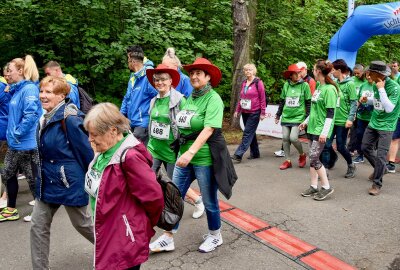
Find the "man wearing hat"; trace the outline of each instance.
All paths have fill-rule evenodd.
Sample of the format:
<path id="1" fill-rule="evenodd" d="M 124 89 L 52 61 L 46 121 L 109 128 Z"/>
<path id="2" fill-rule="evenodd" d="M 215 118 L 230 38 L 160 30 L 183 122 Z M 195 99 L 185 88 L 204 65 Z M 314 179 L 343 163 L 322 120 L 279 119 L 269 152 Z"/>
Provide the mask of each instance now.
<path id="1" fill-rule="evenodd" d="M 366 72 L 367 78 L 371 78 L 375 83 L 373 89 L 374 93 L 374 97 L 363 97 L 359 100 L 363 103 L 373 104 L 374 106 L 370 122 L 365 131 L 362 143 L 362 150 L 365 156 L 374 168 L 374 171 L 370 178 L 373 182 L 372 186 L 368 191 L 370 195 L 379 195 L 381 190 L 384 172 L 386 168 L 386 158 L 392 138 L 393 131 L 395 130 L 400 110 L 400 104 L 399 100 L 400 94 L 400 88 L 398 84 L 390 78 L 391 72 L 390 68 L 383 61 L 372 61 L 369 68 Z M 377 151 L 373 151 L 376 145 Z"/>
<path id="2" fill-rule="evenodd" d="M 126 50 L 128 58 L 128 67 L 132 72 L 128 84 L 127 90 L 122 103 L 120 111 L 124 115 L 130 120 L 131 129 L 134 135 L 146 145 L 147 145 L 148 140 L 149 108 L 151 99 L 157 95 L 157 91 L 152 86 L 149 82 L 146 75 L 146 70 L 153 67 L 151 61 L 143 61 L 145 60 L 143 49 L 139 46 L 131 46 Z"/>

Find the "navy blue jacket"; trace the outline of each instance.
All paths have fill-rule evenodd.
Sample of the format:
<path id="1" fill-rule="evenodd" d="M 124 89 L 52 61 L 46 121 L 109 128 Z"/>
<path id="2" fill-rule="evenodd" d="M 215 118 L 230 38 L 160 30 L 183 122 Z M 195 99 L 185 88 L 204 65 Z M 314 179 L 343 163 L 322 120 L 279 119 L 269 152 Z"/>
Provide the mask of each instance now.
<path id="1" fill-rule="evenodd" d="M 59 204 L 69 206 L 83 206 L 88 204 L 88 196 L 84 189 L 85 174 L 89 164 L 93 160 L 94 154 L 89 142 L 88 137 L 83 127 L 83 113 L 79 111 L 75 111 L 79 115 L 70 115 L 65 118 L 65 130 L 63 129 L 61 120 L 64 119 L 65 104 L 59 108 L 55 114 L 43 128 L 38 128 L 37 135 L 38 147 L 40 158 L 40 162 L 38 170 L 38 178 L 36 184 L 36 198 L 47 203 Z M 42 116 L 39 127 L 43 126 L 44 118 Z M 72 103 L 67 106 L 75 106 Z"/>

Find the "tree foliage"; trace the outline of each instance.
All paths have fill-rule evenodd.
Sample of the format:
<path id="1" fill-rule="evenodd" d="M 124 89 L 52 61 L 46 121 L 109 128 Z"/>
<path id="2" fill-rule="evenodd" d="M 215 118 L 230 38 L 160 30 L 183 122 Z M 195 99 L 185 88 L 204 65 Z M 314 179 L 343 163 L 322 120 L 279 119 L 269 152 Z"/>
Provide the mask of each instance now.
<path id="1" fill-rule="evenodd" d="M 39 67 L 51 59 L 61 62 L 65 73 L 71 73 L 99 101 L 109 101 L 119 104 L 125 92 L 129 75 L 125 50 L 128 45 L 139 44 L 144 48 L 146 56 L 156 64 L 160 63 L 162 57 L 167 47 L 173 46 L 183 63 L 191 63 L 196 57 L 201 55 L 208 58 L 221 68 L 224 78 L 218 89 L 227 107 L 230 99 L 233 63 L 233 31 L 231 1 L 223 0 L 184 0 L 180 1 L 140 0 L 72 0 L 68 1 L 54 0 L 3 0 L 0 9 L 0 64 L 2 65 L 14 58 L 32 53 Z M 304 61 L 310 65 L 318 58 L 326 58 L 330 39 L 346 19 L 347 1 L 297 0 L 266 0 L 258 1 L 254 59 L 261 77 L 274 100 L 278 95 L 283 83 L 281 74 L 289 64 L 299 61 Z M 383 36 L 370 39 L 359 51 L 358 61 L 364 63 L 377 59 L 390 60 L 398 57 L 400 41 L 397 36 Z M 362 2 L 369 4 L 379 3 L 371 0 Z"/>

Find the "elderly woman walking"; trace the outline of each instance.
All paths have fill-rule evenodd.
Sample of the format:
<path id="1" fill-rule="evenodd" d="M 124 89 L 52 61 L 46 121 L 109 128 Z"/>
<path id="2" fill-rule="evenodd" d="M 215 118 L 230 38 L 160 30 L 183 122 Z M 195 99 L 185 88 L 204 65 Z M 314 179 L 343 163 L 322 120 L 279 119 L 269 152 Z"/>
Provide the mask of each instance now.
<path id="1" fill-rule="evenodd" d="M 102 103 L 93 107 L 85 117 L 84 125 L 89 134 L 89 139 L 97 153 L 88 170 L 85 182 L 85 190 L 89 193 L 95 228 L 95 242 L 94 263 L 95 269 L 139 269 L 141 264 L 147 261 L 149 253 L 149 243 L 151 238 L 155 233 L 153 228 L 157 223 L 164 206 L 163 193 L 154 173 L 151 168 L 152 164 L 152 158 L 144 144 L 138 141 L 130 131 L 129 120 L 121 114 L 118 108 L 110 103 Z"/>
<path id="2" fill-rule="evenodd" d="M 237 118 L 241 112 L 244 125 L 245 126 L 241 143 L 231 158 L 237 162 L 241 162 L 243 156 L 250 146 L 250 155 L 247 159 L 255 159 L 260 157 L 260 154 L 256 134 L 256 130 L 260 120 L 265 118 L 266 101 L 264 85 L 260 78 L 256 77 L 257 70 L 254 64 L 247 64 L 242 68 L 246 77 L 242 84 L 238 103 L 233 117 Z"/>
<path id="3" fill-rule="evenodd" d="M 62 204 L 68 213 L 71 222 L 77 231 L 92 243 L 94 242 L 93 225 L 90 214 L 87 210 L 88 196 L 84 189 L 84 179 L 88 166 L 94 155 L 83 127 L 83 113 L 78 110 L 76 106 L 66 99 L 70 91 L 70 86 L 64 78 L 49 76 L 40 81 L 40 98 L 43 108 L 47 112 L 41 117 L 37 135 L 40 163 L 36 185 L 36 200 L 32 216 L 31 237 L 31 246 L 32 264 L 34 270 L 49 269 L 50 230 L 53 217 Z"/>

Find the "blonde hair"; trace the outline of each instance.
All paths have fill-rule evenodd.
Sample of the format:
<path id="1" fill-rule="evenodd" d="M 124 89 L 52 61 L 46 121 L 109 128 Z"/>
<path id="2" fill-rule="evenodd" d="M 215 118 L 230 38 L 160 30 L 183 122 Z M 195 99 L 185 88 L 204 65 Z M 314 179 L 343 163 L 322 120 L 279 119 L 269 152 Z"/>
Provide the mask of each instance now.
<path id="1" fill-rule="evenodd" d="M 253 71 L 253 75 L 255 76 L 257 72 L 257 69 L 255 65 L 251 63 L 247 63 L 249 64 L 245 64 L 243 67 L 243 71 L 245 69 L 252 69 Z"/>
<path id="2" fill-rule="evenodd" d="M 41 80 L 40 84 L 40 88 L 41 88 L 45 85 L 51 84 L 52 86 L 53 93 L 57 95 L 64 94 L 66 97 L 70 92 L 70 86 L 66 80 L 65 78 L 60 78 L 53 76 L 46 76 L 45 78 Z"/>
<path id="3" fill-rule="evenodd" d="M 26 55 L 24 59 L 20 58 L 16 58 L 9 62 L 11 63 L 9 64 L 13 63 L 19 71 L 19 69 L 23 69 L 23 75 L 25 80 L 30 80 L 34 82 L 35 82 L 39 80 L 39 72 L 37 68 L 36 64 L 32 56 L 30 55 Z"/>
<path id="4" fill-rule="evenodd" d="M 175 49 L 171 47 L 167 49 L 165 54 L 162 60 L 163 63 L 165 59 L 166 60 L 169 60 L 173 61 L 176 65 L 176 66 L 180 68 L 182 67 L 181 62 L 178 57 L 177 57 L 175 53 Z"/>
<path id="5" fill-rule="evenodd" d="M 102 135 L 106 133 L 111 127 L 115 127 L 117 129 L 117 133 L 119 134 L 130 130 L 130 123 L 128 119 L 120 112 L 118 107 L 111 103 L 107 102 L 105 103 L 100 103 L 94 106 L 88 113 L 85 117 L 84 122 L 84 127 L 87 131 L 89 128 L 89 126 L 94 128 L 98 133 Z"/>

